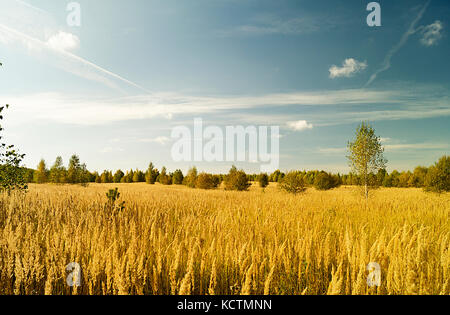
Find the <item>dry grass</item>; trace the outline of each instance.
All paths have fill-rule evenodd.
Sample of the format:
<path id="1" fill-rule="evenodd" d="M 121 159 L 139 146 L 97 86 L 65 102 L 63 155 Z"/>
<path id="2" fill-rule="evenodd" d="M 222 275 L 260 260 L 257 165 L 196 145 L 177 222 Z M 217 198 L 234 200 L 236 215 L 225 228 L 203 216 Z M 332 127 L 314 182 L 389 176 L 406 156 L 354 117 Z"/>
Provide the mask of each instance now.
<path id="1" fill-rule="evenodd" d="M 446 294 L 450 294 L 450 195 L 433 195 L 414 189 L 384 189 L 374 192 L 367 209 L 364 199 L 356 195 L 354 188 L 345 187 L 327 192 L 307 191 L 304 195 L 292 196 L 278 191 L 273 185 L 264 193 L 258 188 L 252 188 L 250 192 L 201 191 L 178 187 L 149 186 L 145 184 L 92 185 L 87 188 L 72 186 L 32 185 L 26 197 L 0 196 L 0 294 Z M 127 206 L 124 212 L 116 213 L 105 207 L 107 189 L 118 187 Z M 82 286 L 78 288 L 67 287 L 65 266 L 71 262 L 80 263 L 82 270 Z M 382 271 L 381 287 L 368 288 L 366 265 L 377 261 Z"/>

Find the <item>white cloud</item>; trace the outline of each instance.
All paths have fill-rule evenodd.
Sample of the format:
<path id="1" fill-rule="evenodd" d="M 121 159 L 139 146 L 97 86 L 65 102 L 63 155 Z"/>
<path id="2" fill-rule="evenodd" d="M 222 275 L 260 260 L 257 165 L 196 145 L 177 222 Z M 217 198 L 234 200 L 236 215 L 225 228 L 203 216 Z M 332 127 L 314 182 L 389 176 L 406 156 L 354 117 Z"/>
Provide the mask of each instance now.
<path id="1" fill-rule="evenodd" d="M 124 149 L 117 147 L 106 147 L 102 149 L 98 152 L 103 153 L 109 153 L 120 152 L 124 152 Z"/>
<path id="2" fill-rule="evenodd" d="M 346 148 L 321 148 L 317 151 L 320 153 L 325 154 L 335 155 L 333 154 L 344 154 L 346 152 Z"/>
<path id="3" fill-rule="evenodd" d="M 317 19 L 309 18 L 303 17 L 305 18 L 280 19 L 280 18 L 271 16 L 267 17 L 268 16 L 256 19 L 254 24 L 240 26 L 235 30 L 239 32 L 250 35 L 260 35 L 281 34 L 290 35 L 314 32 L 320 30 L 320 23 Z"/>
<path id="4" fill-rule="evenodd" d="M 170 142 L 172 140 L 168 138 L 169 137 L 162 136 L 154 138 L 139 139 L 139 142 L 148 143 L 156 143 L 162 145 L 164 145 Z"/>
<path id="5" fill-rule="evenodd" d="M 67 32 L 59 31 L 59 32 L 50 37 L 46 42 L 49 47 L 58 50 L 74 50 L 79 48 L 80 42 L 79 38 L 75 35 Z"/>
<path id="6" fill-rule="evenodd" d="M 406 144 L 400 144 L 384 145 L 386 152 L 392 151 L 411 150 L 440 150 L 449 148 L 449 145 L 444 143 L 408 143 Z M 343 147 L 339 148 L 322 148 L 318 149 L 318 152 L 324 154 L 328 154 L 332 155 L 336 154 L 344 154 L 348 150 Z"/>
<path id="7" fill-rule="evenodd" d="M 367 63 L 358 61 L 352 58 L 347 58 L 343 63 L 342 67 L 337 67 L 339 66 L 333 65 L 329 70 L 331 79 L 342 77 L 350 77 L 359 72 L 362 71 L 367 68 Z"/>
<path id="8" fill-rule="evenodd" d="M 296 131 L 302 131 L 310 129 L 313 129 L 313 125 L 304 120 L 299 120 L 301 121 L 288 122 L 288 127 Z"/>
<path id="9" fill-rule="evenodd" d="M 157 93 L 112 99 L 78 95 L 74 96 L 58 93 L 45 93 L 25 95 L 14 95 L 0 94 L 0 98 L 6 103 L 14 104 L 14 109 L 11 113 L 11 122 L 17 123 L 33 121 L 52 121 L 64 124 L 89 125 L 99 125 L 125 121 L 159 118 L 167 119 L 184 115 L 209 115 L 215 113 L 219 123 L 223 122 L 224 118 L 244 124 L 256 124 L 267 125 L 267 113 L 247 113 L 248 109 L 281 108 L 295 105 L 300 107 L 313 106 L 325 106 L 324 110 L 308 113 L 302 112 L 297 115 L 285 113 L 270 116 L 271 124 L 282 126 L 291 121 L 289 127 L 295 130 L 305 128 L 337 124 L 344 124 L 367 120 L 374 121 L 384 120 L 417 119 L 450 116 L 450 101 L 447 90 L 431 89 L 422 89 L 412 87 L 407 89 L 389 90 L 346 90 L 285 93 L 235 97 L 217 96 L 213 97 L 185 95 L 178 93 Z M 379 108 L 377 104 L 384 105 L 389 104 L 393 109 Z M 346 110 L 335 110 L 341 106 L 345 106 Z M 436 96 L 437 93 L 445 96 Z"/>
<path id="10" fill-rule="evenodd" d="M 443 29 L 443 23 L 438 20 L 433 23 L 424 27 L 421 32 L 422 34 L 421 43 L 426 46 L 431 46 L 436 45 L 439 40 L 442 36 L 441 32 Z"/>
<path id="11" fill-rule="evenodd" d="M 400 144 L 386 145 L 385 147 L 386 151 L 403 150 L 411 150 L 438 149 L 445 149 L 449 148 L 449 144 L 439 143 L 416 143 L 412 144 Z"/>

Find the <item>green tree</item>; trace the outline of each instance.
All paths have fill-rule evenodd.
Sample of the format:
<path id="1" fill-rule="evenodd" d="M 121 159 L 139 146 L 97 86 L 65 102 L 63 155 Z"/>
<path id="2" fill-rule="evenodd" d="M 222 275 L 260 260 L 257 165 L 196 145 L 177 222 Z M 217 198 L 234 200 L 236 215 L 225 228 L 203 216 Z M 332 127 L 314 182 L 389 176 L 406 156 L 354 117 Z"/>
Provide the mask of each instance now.
<path id="1" fill-rule="evenodd" d="M 25 183 L 32 183 L 33 181 L 34 170 L 32 169 L 27 168 L 23 168 L 23 171 Z"/>
<path id="2" fill-rule="evenodd" d="M 314 183 L 314 187 L 318 190 L 329 190 L 337 187 L 340 186 L 340 182 L 339 177 L 331 175 L 326 172 L 322 171 L 315 176 Z"/>
<path id="3" fill-rule="evenodd" d="M 183 184 L 191 188 L 195 188 L 198 172 L 196 167 L 190 168 L 186 176 L 183 181 Z"/>
<path id="4" fill-rule="evenodd" d="M 439 160 L 435 165 L 429 168 L 425 181 L 425 190 L 428 191 L 440 193 L 450 191 L 450 156 L 442 156 Z"/>
<path id="5" fill-rule="evenodd" d="M 182 185 L 184 177 L 182 171 L 178 169 L 173 173 L 172 180 L 174 185 Z"/>
<path id="6" fill-rule="evenodd" d="M 425 180 L 427 175 L 428 169 L 428 168 L 420 166 L 416 167 L 410 178 L 408 185 L 411 187 L 415 187 L 417 188 L 424 187 L 425 185 Z"/>
<path id="7" fill-rule="evenodd" d="M 171 178 L 167 173 L 167 171 L 165 167 L 163 167 L 159 176 L 159 183 L 163 185 L 170 185 L 172 184 L 172 180 Z"/>
<path id="8" fill-rule="evenodd" d="M 383 182 L 384 182 L 386 175 L 387 177 L 387 173 L 386 169 L 382 168 L 384 169 L 379 169 L 376 176 L 377 178 L 377 185 L 379 186 L 383 186 Z"/>
<path id="9" fill-rule="evenodd" d="M 113 183 L 114 181 L 114 176 L 113 176 L 111 171 L 109 171 L 105 170 L 101 175 L 101 183 Z"/>
<path id="10" fill-rule="evenodd" d="M 196 184 L 196 188 L 207 190 L 213 189 L 217 188 L 217 183 L 215 180 L 213 175 L 205 173 L 202 173 L 197 176 Z"/>
<path id="11" fill-rule="evenodd" d="M 265 173 L 261 174 L 260 174 L 258 178 L 259 186 L 264 189 L 269 185 L 269 176 Z"/>
<path id="12" fill-rule="evenodd" d="M 120 183 L 122 179 L 125 175 L 122 170 L 117 170 L 114 175 L 113 178 L 114 183 Z"/>
<path id="13" fill-rule="evenodd" d="M 362 182 L 361 183 L 364 188 L 364 194 L 367 200 L 368 199 L 370 180 L 369 181 L 370 174 L 375 174 L 381 169 L 385 169 L 387 161 L 384 157 L 384 148 L 382 147 L 380 138 L 375 135 L 375 131 L 368 123 L 362 122 L 356 131 L 356 137 L 354 141 L 348 143 L 348 149 L 350 153 L 348 157 L 352 170 L 359 175 Z"/>
<path id="14" fill-rule="evenodd" d="M 86 186 L 89 181 L 89 172 L 88 172 L 86 164 L 80 162 L 80 159 L 78 155 L 75 154 L 70 157 L 68 168 L 67 171 L 67 182 L 71 184 L 80 184 L 84 186 Z"/>
<path id="15" fill-rule="evenodd" d="M 45 161 L 44 159 L 41 159 L 34 174 L 34 182 L 38 184 L 43 184 L 48 182 L 48 172 Z"/>
<path id="16" fill-rule="evenodd" d="M 409 172 L 402 172 L 399 177 L 399 181 L 398 186 L 399 187 L 405 188 L 408 187 L 410 180 L 411 176 L 412 176 L 411 172 L 407 171 Z"/>
<path id="17" fill-rule="evenodd" d="M 67 172 L 67 179 L 68 183 L 73 184 L 75 184 L 79 182 L 80 173 L 81 165 L 79 157 L 76 155 L 72 155 L 69 161 L 69 164 Z"/>
<path id="18" fill-rule="evenodd" d="M 153 163 L 150 163 L 150 164 L 145 174 L 145 179 L 147 184 L 155 184 L 157 178 L 159 174 L 158 170 L 154 167 Z"/>
<path id="19" fill-rule="evenodd" d="M 51 168 L 50 171 L 49 176 L 50 183 L 61 184 L 65 183 L 66 179 L 66 170 L 63 164 L 63 160 L 60 156 L 56 158 L 55 162 Z"/>
<path id="20" fill-rule="evenodd" d="M 16 149 L 14 145 L 8 145 L 2 141 L 3 137 L 0 134 L 0 190 L 5 191 L 9 194 L 13 190 L 17 190 L 22 191 L 27 190 L 26 169 L 20 166 L 26 154 L 20 154 L 20 152 Z M 3 118 L 3 111 L 5 107 L 3 105 L 0 109 L 0 120 L 4 119 Z M 0 131 L 4 131 L 1 125 L 0 126 Z M 7 103 L 6 108 L 10 107 Z M 2 66 L 1 62 L 0 66 Z"/>
<path id="21" fill-rule="evenodd" d="M 88 170 L 87 169 L 87 165 L 84 163 L 83 163 L 80 168 L 79 172 L 78 183 L 82 185 L 83 186 L 87 186 L 89 182 L 90 174 Z M 112 175 L 110 172 L 110 176 L 112 180 Z"/>
<path id="22" fill-rule="evenodd" d="M 142 171 L 138 170 L 136 170 L 133 175 L 133 182 L 135 183 L 144 182 L 145 180 L 145 175 Z"/>
<path id="23" fill-rule="evenodd" d="M 303 192 L 306 190 L 306 184 L 304 179 L 302 175 L 295 171 L 292 171 L 288 173 L 280 180 L 279 184 L 279 188 L 287 192 L 295 194 Z"/>
<path id="24" fill-rule="evenodd" d="M 228 190 L 247 191 L 250 187 L 251 185 L 246 174 L 243 170 L 238 170 L 234 165 L 230 170 L 228 174 L 225 178 L 225 189 Z"/>

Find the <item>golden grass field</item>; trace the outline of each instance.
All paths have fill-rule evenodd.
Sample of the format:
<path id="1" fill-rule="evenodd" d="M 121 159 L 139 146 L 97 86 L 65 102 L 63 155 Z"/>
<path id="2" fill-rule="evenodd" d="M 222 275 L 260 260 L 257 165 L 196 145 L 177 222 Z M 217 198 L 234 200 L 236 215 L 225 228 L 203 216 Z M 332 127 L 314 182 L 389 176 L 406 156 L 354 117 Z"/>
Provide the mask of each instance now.
<path id="1" fill-rule="evenodd" d="M 355 187 L 344 187 L 323 193 L 310 188 L 305 194 L 291 195 L 278 191 L 275 185 L 263 191 L 255 185 L 249 192 L 205 191 L 182 187 L 139 184 L 92 184 L 87 188 L 76 186 L 32 185 L 25 197 L 1 195 L 0 203 L 0 294 L 197 294 L 283 294 L 287 295 L 314 294 L 450 294 L 450 194 L 428 194 L 418 189 L 381 189 L 373 192 L 367 206 Z M 124 212 L 116 212 L 105 206 L 107 190 L 119 187 L 122 201 L 127 201 Z M 82 286 L 71 288 L 66 283 L 68 272 L 64 268 L 71 262 L 79 263 L 82 270 Z M 371 261 L 381 265 L 381 286 L 369 288 L 366 281 L 369 274 L 366 268 Z"/>

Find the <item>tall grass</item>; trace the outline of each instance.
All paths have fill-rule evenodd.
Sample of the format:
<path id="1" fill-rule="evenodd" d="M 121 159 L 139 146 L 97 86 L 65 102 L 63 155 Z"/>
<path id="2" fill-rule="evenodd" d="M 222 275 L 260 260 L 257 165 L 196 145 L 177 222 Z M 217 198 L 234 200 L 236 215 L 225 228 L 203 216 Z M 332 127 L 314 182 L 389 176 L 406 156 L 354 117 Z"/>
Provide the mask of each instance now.
<path id="1" fill-rule="evenodd" d="M 290 294 L 450 294 L 450 195 L 431 195 L 415 189 L 383 189 L 375 192 L 368 204 L 349 187 L 325 192 L 310 190 L 301 195 L 290 195 L 269 187 L 264 192 L 253 187 L 250 192 L 237 192 L 192 190 L 179 186 L 168 187 L 140 184 L 118 185 L 92 185 L 87 188 L 72 186 L 32 185 L 26 196 L 0 196 L 0 294 Z M 115 211 L 106 205 L 105 191 L 117 186 L 126 205 L 125 211 Z M 68 273 L 64 268 L 73 261 L 81 265 L 82 279 L 80 287 L 69 287 L 66 282 Z M 381 265 L 381 286 L 369 288 L 366 281 L 368 275 L 367 266 L 371 261 Z"/>

